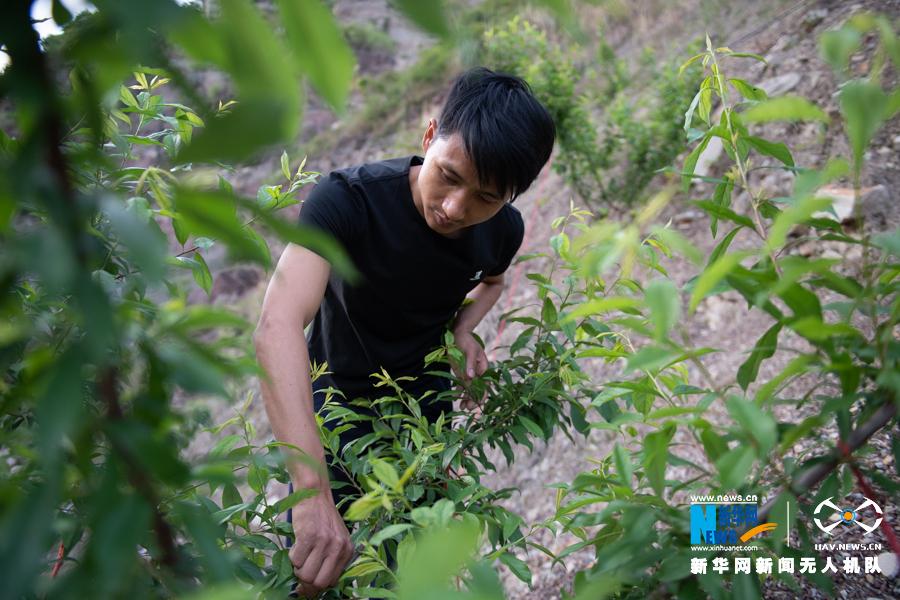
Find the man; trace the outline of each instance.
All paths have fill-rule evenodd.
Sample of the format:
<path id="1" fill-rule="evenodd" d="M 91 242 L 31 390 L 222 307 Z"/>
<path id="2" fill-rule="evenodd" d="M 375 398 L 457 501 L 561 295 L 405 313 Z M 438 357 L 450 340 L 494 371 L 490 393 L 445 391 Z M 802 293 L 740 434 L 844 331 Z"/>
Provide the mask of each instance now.
<path id="1" fill-rule="evenodd" d="M 522 79 L 477 67 L 461 75 L 454 83 L 437 122 L 431 118 L 423 137 L 423 155 L 387 160 L 335 171 L 318 183 L 301 209 L 300 222 L 326 231 L 343 243 L 362 277 L 354 286 L 331 273 L 329 262 L 306 248 L 290 244 L 282 255 L 268 287 L 254 339 L 259 361 L 270 377 L 261 383 L 262 395 L 275 438 L 297 446 L 324 468 L 318 470 L 298 461 L 288 463 L 293 487 L 318 489 L 321 493 L 294 506 L 291 517 L 296 541 L 290 551 L 301 594 L 312 595 L 336 582 L 352 553 L 349 533 L 335 505 L 340 499 L 338 490 L 332 491 L 313 412 L 322 406 L 322 388 L 340 389 L 345 399 L 378 397 L 369 376 L 384 369 L 393 377 L 412 375 L 416 380 L 405 385 L 417 396 L 428 390 L 447 390 L 446 379 L 424 374 L 424 355 L 441 344 L 444 329 L 451 325 L 457 345 L 466 356 L 465 380 L 484 373 L 488 360 L 472 332 L 503 291 L 504 273 L 521 244 L 524 228 L 520 213 L 509 204 L 529 187 L 551 155 L 555 134 L 553 120 Z M 331 374 L 310 382 L 309 359 L 327 363 Z M 423 414 L 432 418 L 451 406 L 434 403 L 423 407 Z M 358 426 L 342 434 L 341 443 L 367 433 Z M 312 322 L 308 340 L 303 337 L 304 327 Z M 473 301 L 459 309 L 467 295 Z"/>

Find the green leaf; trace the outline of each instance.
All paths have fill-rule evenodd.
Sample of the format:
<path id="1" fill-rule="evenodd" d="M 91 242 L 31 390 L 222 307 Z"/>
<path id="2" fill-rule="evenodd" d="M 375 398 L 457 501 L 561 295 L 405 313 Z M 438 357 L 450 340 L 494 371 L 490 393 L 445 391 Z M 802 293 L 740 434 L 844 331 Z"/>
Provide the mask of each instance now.
<path id="1" fill-rule="evenodd" d="M 306 488 L 302 489 L 296 490 L 276 503 L 273 510 L 274 514 L 280 514 L 302 501 L 315 496 L 319 494 L 319 490 L 311 488 Z"/>
<path id="2" fill-rule="evenodd" d="M 297 85 L 296 69 L 289 53 L 261 15 L 248 0 L 220 0 L 219 5 L 221 18 L 210 27 L 191 22 L 190 27 L 176 28 L 173 34 L 182 46 L 206 60 L 211 60 L 224 67 L 233 78 L 238 90 L 238 104 L 226 115 L 211 119 L 179 153 L 176 163 L 218 160 L 239 161 L 249 158 L 266 146 L 276 143 L 288 143 L 296 135 L 302 112 L 302 86 Z"/>
<path id="3" fill-rule="evenodd" d="M 754 448 L 745 445 L 740 445 L 735 448 L 730 450 L 719 458 L 716 462 L 716 466 L 719 473 L 719 478 L 724 488 L 733 490 L 739 488 L 747 483 L 747 477 L 753 465 L 755 458 Z"/>
<path id="4" fill-rule="evenodd" d="M 728 79 L 738 92 L 745 98 L 752 101 L 762 101 L 768 99 L 768 96 L 764 89 L 752 85 L 741 79 L 731 78 L 733 79 Z"/>
<path id="5" fill-rule="evenodd" d="M 824 32 L 819 38 L 820 52 L 823 59 L 838 73 L 842 73 L 847 69 L 850 57 L 859 47 L 861 40 L 861 36 L 859 32 L 849 27 L 842 27 L 841 29 Z"/>
<path id="6" fill-rule="evenodd" d="M 309 76 L 310 81 L 323 98 L 341 115 L 344 109 L 356 61 L 354 55 L 329 9 L 318 0 L 277 0 L 287 38 L 293 49 L 294 59 L 299 68 Z M 290 180 L 290 175 L 286 173 L 286 178 Z"/>
<path id="7" fill-rule="evenodd" d="M 370 460 L 374 474 L 381 482 L 390 488 L 397 490 L 399 487 L 399 477 L 393 466 L 385 460 L 373 457 Z"/>
<path id="8" fill-rule="evenodd" d="M 784 96 L 764 101 L 749 108 L 741 114 L 742 121 L 749 123 L 762 123 L 776 121 L 814 121 L 828 123 L 830 120 L 827 114 L 820 108 L 808 100 L 798 96 Z"/>
<path id="9" fill-rule="evenodd" d="M 820 316 L 811 315 L 794 321 L 789 324 L 790 328 L 807 339 L 814 342 L 821 342 L 832 337 L 843 337 L 848 336 L 863 339 L 864 337 L 858 330 L 845 323 L 824 323 Z"/>
<path id="10" fill-rule="evenodd" d="M 896 88 L 890 96 L 888 100 L 888 105 L 886 109 L 886 114 L 888 119 L 892 118 L 897 115 L 900 111 L 900 88 Z"/>
<path id="11" fill-rule="evenodd" d="M 346 519 L 352 521 L 364 520 L 375 510 L 382 506 L 381 496 L 376 496 L 372 494 L 367 494 L 353 501 L 345 514 Z"/>
<path id="12" fill-rule="evenodd" d="M 179 187 L 175 193 L 175 203 L 178 211 L 186 222 L 192 232 L 221 240 L 227 245 L 229 254 L 235 260 L 250 260 L 267 266 L 267 254 L 245 234 L 243 225 L 237 216 L 235 198 L 222 192 L 201 190 Z"/>
<path id="13" fill-rule="evenodd" d="M 631 459 L 626 450 L 618 443 L 615 443 L 613 451 L 613 457 L 617 473 L 619 474 L 622 485 L 631 488 L 633 473 Z"/>
<path id="14" fill-rule="evenodd" d="M 706 53 L 701 53 L 693 56 L 686 61 L 679 67 L 678 74 L 680 77 L 683 73 L 690 65 L 699 60 L 707 56 Z"/>
<path id="15" fill-rule="evenodd" d="M 83 358 L 78 350 L 78 346 L 74 345 L 57 358 L 51 371 L 45 374 L 41 387 L 44 388 L 38 397 L 35 412 L 36 422 L 40 424 L 36 434 L 40 451 L 44 460 L 51 461 L 64 446 L 68 436 L 76 426 L 87 406 L 82 396 L 81 385 L 83 379 L 81 370 Z"/>
<path id="16" fill-rule="evenodd" d="M 702 140 L 686 158 L 682 172 L 682 186 L 685 192 L 689 190 L 697 163 L 701 154 L 707 147 L 712 136 L 708 132 Z"/>
<path id="17" fill-rule="evenodd" d="M 647 346 L 642 348 L 634 354 L 628 357 L 627 363 L 626 367 L 628 371 L 638 370 L 645 371 L 654 371 L 664 366 L 672 361 L 678 354 L 668 349 L 656 346 Z"/>
<path id="18" fill-rule="evenodd" d="M 710 119 L 710 115 L 712 108 L 712 99 L 713 89 L 710 76 L 709 78 L 708 76 L 701 86 L 699 94 L 699 102 L 697 107 L 698 111 L 697 114 L 706 123 L 711 124 Z"/>
<path id="19" fill-rule="evenodd" d="M 772 397 L 776 390 L 786 381 L 794 376 L 805 372 L 809 369 L 809 365 L 816 361 L 815 355 L 802 355 L 795 358 L 777 375 L 768 381 L 760 387 L 755 396 L 754 400 L 757 405 L 761 405 L 773 399 Z"/>
<path id="20" fill-rule="evenodd" d="M 505 552 L 498 557 L 500 561 L 511 570 L 514 575 L 530 586 L 532 582 L 532 574 L 527 564 L 510 552 Z"/>
<path id="21" fill-rule="evenodd" d="M 734 238 L 743 227 L 739 225 L 733 228 L 715 247 L 709 257 L 707 265 L 708 266 L 713 263 L 728 250 L 729 247 Z"/>
<path id="22" fill-rule="evenodd" d="M 815 213 L 826 209 L 832 205 L 832 199 L 819 197 L 807 197 L 799 200 L 778 214 L 769 230 L 766 248 L 769 252 L 780 249 L 785 243 L 788 233 L 794 226 L 807 220 Z"/>
<path id="23" fill-rule="evenodd" d="M 523 415 L 519 415 L 518 420 L 531 434 L 542 439 L 545 435 L 539 425 L 532 420 L 527 417 Z"/>
<path id="24" fill-rule="evenodd" d="M 428 530 L 419 541 L 414 541 L 414 552 L 398 552 L 398 574 L 399 582 L 397 590 L 399 600 L 419 600 L 426 597 L 436 597 L 437 591 L 448 589 L 451 577 L 460 571 L 478 549 L 480 533 L 477 523 L 469 520 L 451 521 L 447 528 Z M 408 535 L 403 541 L 413 538 Z"/>
<path id="25" fill-rule="evenodd" d="M 774 419 L 767 413 L 762 410 L 753 402 L 738 396 L 730 395 L 726 401 L 726 405 L 731 416 L 740 426 L 743 431 L 758 442 L 760 447 L 759 456 L 765 456 L 774 446 L 777 439 L 776 425 Z"/>
<path id="26" fill-rule="evenodd" d="M 777 347 L 778 336 L 782 327 L 781 323 L 776 323 L 759 338 L 746 361 L 739 367 L 737 375 L 737 381 L 743 390 L 746 390 L 750 383 L 756 380 L 761 362 L 773 355 Z"/>
<path id="27" fill-rule="evenodd" d="M 746 252 L 735 252 L 737 253 L 726 254 L 722 256 L 704 270 L 698 278 L 694 286 L 689 305 L 690 313 L 694 312 L 702 299 L 715 288 L 717 284 L 739 265 L 740 261 L 748 255 Z"/>
<path id="28" fill-rule="evenodd" d="M 342 579 L 351 579 L 364 577 L 371 574 L 380 572 L 386 570 L 383 564 L 377 561 L 364 561 L 355 564 L 345 571 L 342 575 Z"/>
<path id="29" fill-rule="evenodd" d="M 60 0 L 53 0 L 51 12 L 52 18 L 55 23 L 61 27 L 69 23 L 72 19 L 72 14 Z"/>
<path id="30" fill-rule="evenodd" d="M 736 57 L 751 58 L 765 64 L 768 64 L 765 58 L 761 55 L 752 53 L 744 52 L 730 52 L 727 56 Z"/>
<path id="31" fill-rule="evenodd" d="M 754 222 L 748 217 L 734 212 L 731 208 L 706 200 L 691 201 L 696 206 L 717 219 L 724 219 L 751 229 L 754 229 Z"/>
<path id="32" fill-rule="evenodd" d="M 711 429 L 704 429 L 700 435 L 704 449 L 709 459 L 714 462 L 728 451 L 728 446 L 724 439 Z"/>
<path id="33" fill-rule="evenodd" d="M 450 33 L 446 23 L 444 13 L 443 0 L 434 0 L 427 2 L 423 2 L 419 0 L 392 0 L 393 3 L 411 20 L 426 31 L 441 37 L 447 37 Z"/>
<path id="34" fill-rule="evenodd" d="M 749 143 L 754 148 L 762 154 L 773 157 L 788 166 L 794 166 L 794 161 L 790 151 L 784 143 L 778 142 L 772 142 L 759 137 L 749 136 L 744 136 L 742 139 Z"/>
<path id="35" fill-rule="evenodd" d="M 716 206 L 727 210 L 731 210 L 731 200 L 734 184 L 732 177 L 727 177 L 717 184 L 713 194 L 712 203 Z M 713 237 L 716 238 L 718 227 L 719 211 L 708 212 L 710 215 L 710 230 Z"/>
<path id="36" fill-rule="evenodd" d="M 162 342 L 156 348 L 157 355 L 167 365 L 173 382 L 190 392 L 207 392 L 216 394 L 224 398 L 230 397 L 223 384 L 225 378 L 222 370 L 218 364 L 211 361 L 206 357 L 181 343 L 173 342 Z"/>
<path id="37" fill-rule="evenodd" d="M 656 279 L 645 288 L 645 299 L 650 311 L 650 319 L 654 326 L 655 336 L 658 341 L 662 340 L 679 319 L 681 311 L 680 293 L 674 283 L 666 279 Z"/>
<path id="38" fill-rule="evenodd" d="M 155 221 L 147 222 L 140 214 L 140 209 L 136 204 L 132 204 L 132 210 L 128 209 L 118 198 L 107 196 L 102 205 L 102 209 L 109 221 L 110 226 L 115 235 L 116 242 L 127 248 L 127 254 L 149 281 L 160 281 L 165 274 L 167 243 L 164 235 Z"/>
<path id="39" fill-rule="evenodd" d="M 694 113 L 699 103 L 702 92 L 702 90 L 696 93 L 686 112 L 685 111 L 685 116 L 683 128 L 686 133 L 689 132 L 692 122 Z"/>
<path id="40" fill-rule="evenodd" d="M 212 275 L 209 271 L 209 265 L 207 265 L 203 255 L 198 252 L 195 252 L 193 258 L 197 267 L 195 268 L 191 265 L 191 271 L 194 277 L 194 279 L 207 296 L 212 292 L 212 288 L 213 280 Z"/>
<path id="41" fill-rule="evenodd" d="M 544 326 L 552 326 L 556 324 L 558 317 L 555 305 L 549 297 L 545 297 L 543 301 L 541 316 Z"/>
<path id="42" fill-rule="evenodd" d="M 900 228 L 893 231 L 880 233 L 872 237 L 873 244 L 896 257 L 900 257 Z"/>
<path id="43" fill-rule="evenodd" d="M 293 137 L 301 111 L 299 106 L 290 106 L 284 99 L 274 96 L 254 99 L 241 102 L 228 113 L 210 120 L 208 126 L 195 135 L 190 144 L 183 146 L 175 159 L 176 163 L 225 161 L 240 162 L 250 158 L 267 146 L 279 143 L 287 143 Z"/>
<path id="44" fill-rule="evenodd" d="M 280 160 L 280 164 L 282 173 L 286 179 L 290 180 L 291 176 L 289 162 L 289 158 L 287 152 L 283 150 Z"/>
<path id="45" fill-rule="evenodd" d="M 839 98 L 840 105 L 845 121 L 847 134 L 853 153 L 855 166 L 860 168 L 865 150 L 869 143 L 884 121 L 887 116 L 888 98 L 880 85 L 869 81 L 862 81 L 856 80 L 846 84 L 840 89 Z"/>
<path id="46" fill-rule="evenodd" d="M 382 542 L 408 530 L 413 528 L 413 525 L 408 523 L 403 523 L 401 524 L 395 524 L 389 525 L 378 531 L 369 539 L 369 543 L 373 546 L 379 546 Z"/>
<path id="47" fill-rule="evenodd" d="M 665 489 L 665 473 L 668 460 L 668 448 L 676 429 L 674 425 L 668 424 L 661 430 L 646 435 L 644 439 L 644 454 L 643 463 L 645 474 L 656 495 L 662 497 Z"/>

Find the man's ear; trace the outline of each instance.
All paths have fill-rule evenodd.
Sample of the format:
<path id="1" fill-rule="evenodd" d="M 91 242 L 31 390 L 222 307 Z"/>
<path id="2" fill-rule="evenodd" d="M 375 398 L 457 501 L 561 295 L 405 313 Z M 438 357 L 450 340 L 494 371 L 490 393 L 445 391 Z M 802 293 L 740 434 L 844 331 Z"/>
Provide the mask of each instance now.
<path id="1" fill-rule="evenodd" d="M 436 135 L 437 123 L 433 118 L 429 120 L 429 123 L 423 136 L 422 146 L 423 152 L 427 152 Z"/>

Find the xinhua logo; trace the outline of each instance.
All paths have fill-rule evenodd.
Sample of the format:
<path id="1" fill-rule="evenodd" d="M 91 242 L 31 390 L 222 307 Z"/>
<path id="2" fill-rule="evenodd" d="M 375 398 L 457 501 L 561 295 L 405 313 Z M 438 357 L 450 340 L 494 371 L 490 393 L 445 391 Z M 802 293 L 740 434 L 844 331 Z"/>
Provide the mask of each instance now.
<path id="1" fill-rule="evenodd" d="M 880 506 L 872 500 L 866 497 L 864 502 L 855 508 L 841 508 L 832 502 L 832 497 L 828 497 L 819 504 L 814 511 L 814 521 L 817 527 L 830 535 L 834 529 L 840 525 L 856 524 L 868 534 L 875 530 L 881 523 L 883 519 L 883 512 Z M 838 514 L 838 519 L 824 525 L 819 516 L 826 508 L 831 509 L 831 516 Z M 864 520 L 870 520 L 875 517 L 871 524 L 867 524 Z M 875 515 L 867 514 L 872 511 Z"/>
<path id="2" fill-rule="evenodd" d="M 760 523 L 758 517 L 758 507 L 756 502 L 738 502 L 734 503 L 714 502 L 693 502 L 690 506 L 691 538 L 691 545 L 734 545 L 745 542 L 759 534 L 773 530 L 777 527 L 777 523 Z"/>

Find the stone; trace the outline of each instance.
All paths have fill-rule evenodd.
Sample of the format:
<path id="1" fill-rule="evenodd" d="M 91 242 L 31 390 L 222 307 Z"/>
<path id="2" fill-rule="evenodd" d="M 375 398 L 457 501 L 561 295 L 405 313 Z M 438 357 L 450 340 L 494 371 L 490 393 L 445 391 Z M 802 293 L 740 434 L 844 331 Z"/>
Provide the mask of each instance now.
<path id="1" fill-rule="evenodd" d="M 829 12 L 827 8 L 818 8 L 807 11 L 802 21 L 803 26 L 807 32 L 811 31 L 825 19 Z"/>
<path id="2" fill-rule="evenodd" d="M 685 225 L 703 218 L 705 214 L 701 211 L 697 210 L 687 210 L 679 213 L 673 217 L 673 222 L 676 226 L 681 225 Z"/>
<path id="3" fill-rule="evenodd" d="M 780 96 L 794 89 L 801 79 L 801 74 L 794 72 L 790 72 L 782 75 L 769 78 L 758 84 L 758 86 L 765 90 L 770 97 Z"/>
<path id="4" fill-rule="evenodd" d="M 817 197 L 829 198 L 833 200 L 832 207 L 836 216 L 830 211 L 821 211 L 814 213 L 812 217 L 833 219 L 839 222 L 846 222 L 853 219 L 855 203 L 855 194 L 852 188 L 829 185 L 818 190 Z M 889 196 L 886 188 L 882 184 L 860 189 L 860 199 L 861 209 L 867 214 L 878 214 L 884 211 L 884 203 L 889 201 Z"/>
<path id="5" fill-rule="evenodd" d="M 837 220 L 839 222 L 844 222 L 850 220 L 853 214 L 855 203 L 855 194 L 853 189 L 849 188 L 833 186 L 825 186 L 818 191 L 816 195 L 821 198 L 832 198 L 832 208 L 836 216 L 830 211 L 820 211 L 813 214 L 814 218 L 825 218 Z"/>
<path id="6" fill-rule="evenodd" d="M 695 174 L 701 176 L 709 176 L 712 167 L 722 154 L 724 150 L 723 141 L 718 137 L 712 137 L 707 146 L 698 158 L 695 168 Z"/>
<path id="7" fill-rule="evenodd" d="M 898 560 L 897 555 L 891 552 L 885 552 L 878 555 L 878 563 L 884 576 L 890 578 L 895 577 L 900 569 L 900 565 L 898 565 Z"/>

